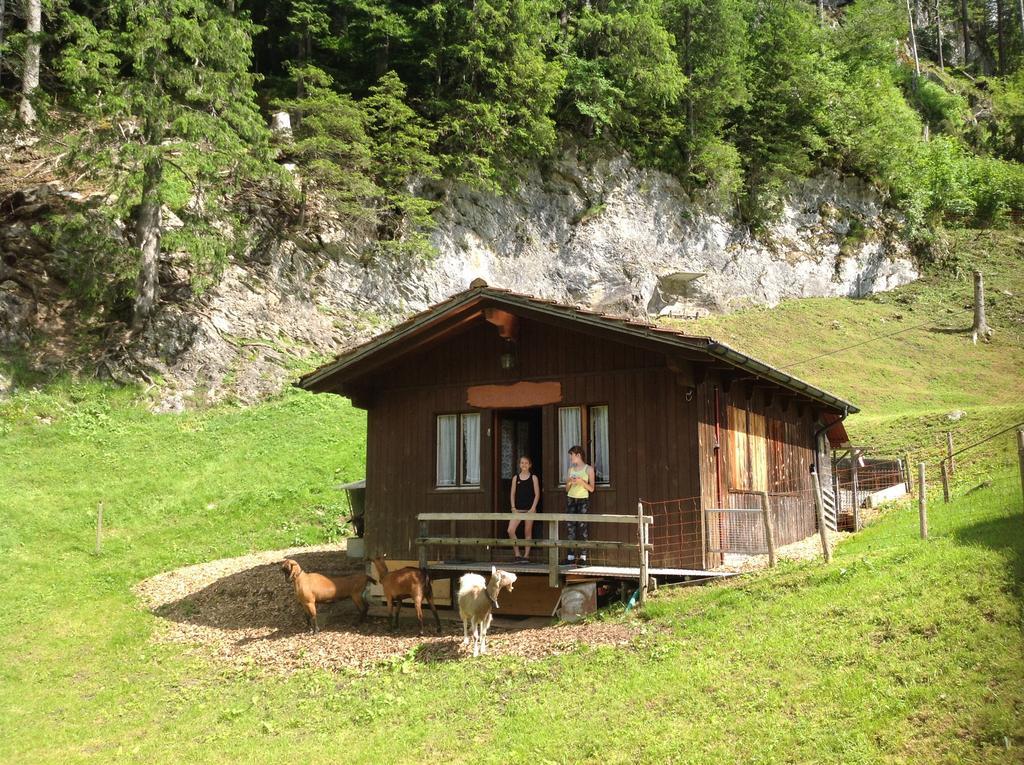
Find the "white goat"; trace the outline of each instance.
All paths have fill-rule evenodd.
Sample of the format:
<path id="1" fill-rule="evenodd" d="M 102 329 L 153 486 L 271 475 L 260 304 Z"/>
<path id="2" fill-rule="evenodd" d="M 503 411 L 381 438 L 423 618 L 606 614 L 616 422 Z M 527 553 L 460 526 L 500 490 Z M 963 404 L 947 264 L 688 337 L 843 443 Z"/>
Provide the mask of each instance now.
<path id="1" fill-rule="evenodd" d="M 481 575 L 470 573 L 463 575 L 460 579 L 458 598 L 459 609 L 464 628 L 463 646 L 469 645 L 469 634 L 472 629 L 473 636 L 473 657 L 487 653 L 486 644 L 486 635 L 492 620 L 492 608 L 498 608 L 498 596 L 502 589 L 512 590 L 517 577 L 512 573 L 497 569 L 492 566 L 490 580 L 486 581 Z"/>

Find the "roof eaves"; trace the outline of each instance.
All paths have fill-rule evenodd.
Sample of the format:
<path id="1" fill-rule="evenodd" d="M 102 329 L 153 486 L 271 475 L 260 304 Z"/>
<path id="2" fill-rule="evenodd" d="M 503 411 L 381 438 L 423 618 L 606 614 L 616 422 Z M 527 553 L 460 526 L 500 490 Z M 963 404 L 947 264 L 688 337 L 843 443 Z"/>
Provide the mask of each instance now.
<path id="1" fill-rule="evenodd" d="M 386 332 L 340 354 L 332 361 L 300 377 L 296 384 L 299 388 L 309 389 L 313 385 L 379 348 L 397 340 L 402 336 L 434 317 L 440 312 L 449 311 L 471 302 L 488 289 L 484 287 L 476 287 L 457 294 L 446 300 L 433 305 L 396 325 Z"/>
<path id="2" fill-rule="evenodd" d="M 712 340 L 706 349 L 709 353 L 729 363 L 766 378 L 782 386 L 803 394 L 836 408 L 852 414 L 860 411 L 856 405 L 780 370 L 762 361 L 738 351 L 723 343 Z"/>

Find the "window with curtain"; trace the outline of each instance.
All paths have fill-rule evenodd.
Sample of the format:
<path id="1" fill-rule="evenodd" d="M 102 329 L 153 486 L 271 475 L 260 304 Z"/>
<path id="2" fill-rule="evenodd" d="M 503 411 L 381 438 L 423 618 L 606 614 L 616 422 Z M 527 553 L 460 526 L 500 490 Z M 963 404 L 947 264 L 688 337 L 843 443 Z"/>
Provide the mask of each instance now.
<path id="1" fill-rule="evenodd" d="M 462 485 L 476 486 L 480 484 L 480 413 L 475 413 L 461 414 L 462 446 L 461 462 L 462 466 Z"/>
<path id="2" fill-rule="evenodd" d="M 573 445 L 582 445 L 582 420 L 580 407 L 563 407 L 558 409 L 558 423 L 560 458 L 560 470 L 559 483 L 564 485 L 570 462 L 568 451 Z"/>
<path id="3" fill-rule="evenodd" d="M 595 483 L 606 485 L 610 483 L 610 471 L 608 425 L 608 405 L 589 406 L 589 457 L 595 471 Z"/>
<path id="4" fill-rule="evenodd" d="M 437 419 L 436 468 L 436 485 L 440 487 L 456 486 L 457 466 L 457 432 L 458 420 L 456 415 L 439 415 Z"/>

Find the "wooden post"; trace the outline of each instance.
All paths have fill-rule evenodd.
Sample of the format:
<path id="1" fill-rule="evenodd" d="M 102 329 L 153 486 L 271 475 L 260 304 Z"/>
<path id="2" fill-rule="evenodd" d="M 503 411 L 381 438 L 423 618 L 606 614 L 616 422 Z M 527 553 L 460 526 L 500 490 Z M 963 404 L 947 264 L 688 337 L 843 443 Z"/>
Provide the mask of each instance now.
<path id="1" fill-rule="evenodd" d="M 559 556 L 559 551 L 557 547 L 559 521 L 548 521 L 548 539 L 553 543 L 549 548 L 549 586 L 555 588 L 560 587 Z"/>
<path id="2" fill-rule="evenodd" d="M 1024 496 L 1024 429 L 1022 429 L 1017 431 L 1018 449 L 1018 454 L 1020 470 L 1021 480 L 1022 496 Z"/>
<path id="3" fill-rule="evenodd" d="M 854 531 L 859 531 L 861 527 L 860 518 L 860 504 L 858 474 L 858 463 L 860 455 L 859 450 L 851 450 L 851 457 L 852 494 L 854 527 Z"/>
<path id="4" fill-rule="evenodd" d="M 777 562 L 773 522 L 771 518 L 771 510 L 769 497 L 767 492 L 756 492 L 762 497 L 762 514 L 768 551 L 770 567 L 775 567 Z"/>
<path id="5" fill-rule="evenodd" d="M 102 501 L 98 503 L 97 512 L 96 537 L 95 546 L 95 555 L 101 555 L 103 524 L 103 513 L 104 505 Z"/>
<path id="6" fill-rule="evenodd" d="M 833 485 L 834 503 L 837 528 L 838 529 L 839 520 L 842 510 L 842 504 L 840 490 L 840 483 L 838 473 L 838 465 L 837 461 L 833 460 L 832 481 Z"/>
<path id="7" fill-rule="evenodd" d="M 920 532 L 921 539 L 928 539 L 927 506 L 926 483 L 926 466 L 924 462 L 918 463 L 918 494 Z"/>
<path id="8" fill-rule="evenodd" d="M 955 473 L 954 447 L 953 440 L 953 435 L 951 431 L 946 431 L 947 441 L 947 460 L 949 474 L 951 475 Z"/>
<path id="9" fill-rule="evenodd" d="M 427 546 L 424 544 L 419 544 L 419 565 L 421 569 L 427 569 Z M 424 538 L 429 536 L 428 522 L 421 520 L 419 523 L 419 530 L 420 536 Z"/>
<path id="10" fill-rule="evenodd" d="M 981 271 L 975 269 L 974 274 L 974 320 L 972 328 L 972 341 L 975 345 L 980 337 L 985 342 L 989 342 L 992 337 L 993 331 L 987 324 L 985 306 L 983 277 Z"/>
<path id="11" fill-rule="evenodd" d="M 702 504 L 702 500 L 696 500 L 700 519 L 701 550 L 702 558 L 702 569 L 707 570 L 708 566 L 708 544 L 705 511 Z"/>
<path id="12" fill-rule="evenodd" d="M 638 534 L 640 547 L 639 554 L 639 583 L 640 603 L 645 604 L 648 592 L 648 552 L 646 548 L 647 542 L 646 526 L 644 520 L 643 506 L 642 502 L 638 501 Z"/>
<path id="13" fill-rule="evenodd" d="M 941 471 L 941 478 L 943 487 L 944 503 L 948 504 L 950 500 L 949 483 L 947 464 L 944 460 L 940 463 Z"/>
<path id="14" fill-rule="evenodd" d="M 910 457 L 910 453 L 906 452 L 904 458 L 904 469 L 905 481 L 908 492 L 912 497 L 914 493 L 913 480 L 912 482 L 910 471 L 912 463 Z"/>
<path id="15" fill-rule="evenodd" d="M 827 529 L 825 525 L 824 512 L 824 506 L 819 476 L 816 472 L 812 472 L 812 477 L 814 492 L 814 498 L 818 528 L 824 557 L 826 563 L 830 563 L 832 559 L 831 551 L 828 540 Z"/>

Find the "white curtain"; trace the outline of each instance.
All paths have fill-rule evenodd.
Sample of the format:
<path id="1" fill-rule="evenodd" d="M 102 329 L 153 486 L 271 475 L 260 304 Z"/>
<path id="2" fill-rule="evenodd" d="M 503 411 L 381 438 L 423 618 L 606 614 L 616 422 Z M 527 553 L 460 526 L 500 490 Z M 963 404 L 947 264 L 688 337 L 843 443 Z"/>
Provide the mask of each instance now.
<path id="1" fill-rule="evenodd" d="M 604 484 L 610 483 L 608 433 L 608 406 L 594 406 L 589 408 L 590 416 L 590 431 L 591 439 L 590 458 L 595 470 L 595 479 L 597 483 Z"/>
<path id="2" fill-rule="evenodd" d="M 437 486 L 454 486 L 456 482 L 457 446 L 457 417 L 453 415 L 438 415 L 437 420 L 437 461 L 436 472 Z"/>
<path id="3" fill-rule="evenodd" d="M 568 450 L 575 445 L 581 445 L 581 411 L 579 407 L 564 407 L 558 409 L 559 417 L 560 470 L 559 483 L 564 484 L 570 464 Z"/>
<path id="4" fill-rule="evenodd" d="M 462 414 L 462 437 L 463 451 L 462 456 L 463 472 L 462 481 L 463 485 L 479 485 L 480 481 L 480 415 L 476 413 Z"/>

